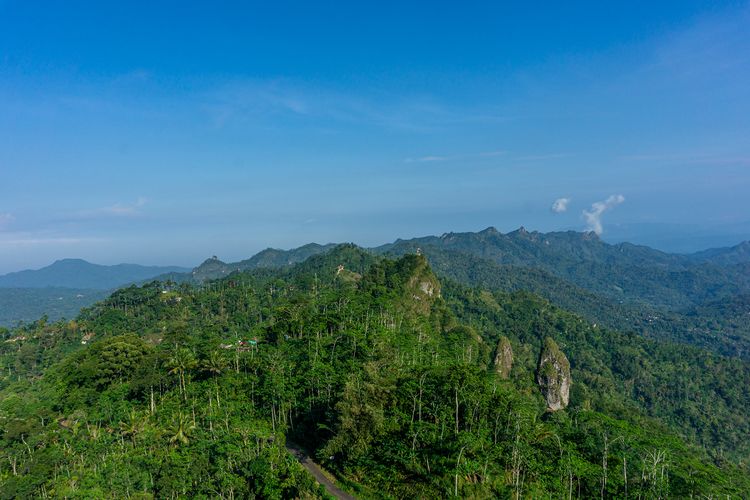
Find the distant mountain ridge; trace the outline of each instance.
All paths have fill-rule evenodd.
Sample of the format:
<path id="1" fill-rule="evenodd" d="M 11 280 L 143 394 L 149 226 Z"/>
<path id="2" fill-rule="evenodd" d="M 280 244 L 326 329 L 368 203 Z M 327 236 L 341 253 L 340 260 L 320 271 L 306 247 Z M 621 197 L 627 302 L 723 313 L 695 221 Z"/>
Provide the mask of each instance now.
<path id="1" fill-rule="evenodd" d="M 492 226 L 478 232 L 445 233 L 441 235 L 403 239 L 368 249 L 375 254 L 395 256 L 422 251 L 432 260 L 439 259 L 442 267 L 450 277 L 450 264 L 460 256 L 465 260 L 467 256 L 497 265 L 508 271 L 521 268 L 542 271 L 583 289 L 617 302 L 624 301 L 676 308 L 685 308 L 726 295 L 750 293 L 750 241 L 732 247 L 707 250 L 693 254 L 676 254 L 663 252 L 646 246 L 624 243 L 610 244 L 603 241 L 594 233 L 569 231 L 543 233 L 522 228 L 503 234 Z M 199 282 L 223 277 L 232 273 L 261 268 L 279 268 L 301 262 L 314 255 L 325 253 L 337 245 L 310 244 L 289 250 L 267 249 L 246 260 L 234 263 L 224 263 L 216 258 L 208 259 L 192 271 L 192 279 Z"/>
<path id="2" fill-rule="evenodd" d="M 425 255 L 438 276 L 466 286 L 509 292 L 526 291 L 540 295 L 555 304 L 586 317 L 589 321 L 619 330 L 636 332 L 647 337 L 677 341 L 707 348 L 725 355 L 750 359 L 750 242 L 688 254 L 673 254 L 630 243 L 608 244 L 594 234 L 570 231 L 543 233 L 522 228 L 505 234 L 491 227 L 477 232 L 464 232 L 404 239 L 362 251 L 374 258 L 420 253 Z M 236 272 L 267 273 L 300 265 L 321 276 L 343 264 L 347 273 L 361 273 L 365 266 L 357 259 L 341 259 L 341 252 L 330 252 L 343 245 L 311 243 L 291 250 L 268 248 L 245 260 L 227 264 L 214 256 L 190 271 L 184 268 L 128 265 L 99 266 L 77 259 L 65 259 L 40 270 L 15 273 L 0 277 L 0 326 L 11 326 L 22 320 L 28 322 L 47 314 L 51 320 L 74 316 L 80 307 L 88 307 L 114 289 L 132 283 L 163 281 L 198 283 L 224 278 Z"/>
<path id="3" fill-rule="evenodd" d="M 300 263 L 315 255 L 327 252 L 338 245 L 331 243 L 324 245 L 310 243 L 294 249 L 286 250 L 268 248 L 247 259 L 233 263 L 226 263 L 215 257 L 209 258 L 191 271 L 192 277 L 195 281 L 201 282 L 226 276 L 233 272 L 264 268 L 277 268 Z"/>
<path id="4" fill-rule="evenodd" d="M 109 290 L 126 284 L 141 281 L 165 274 L 189 272 L 189 269 L 176 266 L 144 266 L 135 264 L 101 265 L 91 263 L 81 259 L 61 259 L 50 265 L 37 270 L 27 270 L 10 273 L 0 276 L 0 288 L 39 288 L 54 287 L 84 289 Z"/>
<path id="5" fill-rule="evenodd" d="M 454 233 L 403 240 L 371 249 L 377 253 L 389 255 L 400 255 L 420 250 L 430 257 L 447 252 L 462 254 L 489 261 L 497 265 L 544 270 L 581 288 L 618 302 L 642 303 L 672 308 L 685 308 L 724 296 L 747 293 L 750 289 L 749 263 L 742 260 L 742 252 L 730 249 L 715 250 L 706 255 L 670 254 L 644 246 L 627 243 L 610 244 L 603 242 L 595 233 L 563 232 L 540 233 L 522 228 L 504 235 L 492 227 L 479 232 Z"/>
<path id="6" fill-rule="evenodd" d="M 419 252 L 425 255 L 438 275 L 468 286 L 509 292 L 528 291 L 541 295 L 552 302 L 586 317 L 591 321 L 624 331 L 634 331 L 649 337 L 670 339 L 709 348 L 726 355 L 750 357 L 750 315 L 742 313 L 745 302 L 737 303 L 736 297 L 750 297 L 750 262 L 745 251 L 750 245 L 747 241 L 731 248 L 714 249 L 693 254 L 673 254 L 630 243 L 608 244 L 595 234 L 570 231 L 542 233 L 523 228 L 504 234 L 492 227 L 477 232 L 447 233 L 442 235 L 405 239 L 365 250 L 373 255 L 396 257 Z M 209 259 L 183 279 L 199 282 L 226 277 L 232 273 L 288 267 L 314 256 L 311 264 L 337 246 L 310 244 L 290 251 L 267 249 L 244 261 L 227 264 L 215 258 Z M 731 320 L 722 320 L 719 313 L 729 307 L 737 309 Z"/>
<path id="7" fill-rule="evenodd" d="M 726 265 L 741 264 L 750 262 L 750 241 L 745 241 L 731 247 L 717 248 L 708 249 L 688 255 L 693 259 L 697 261 L 709 262 L 722 265 Z"/>
<path id="8" fill-rule="evenodd" d="M 627 243 L 609 244 L 603 241 L 594 232 L 580 232 L 572 231 L 543 233 L 535 231 L 528 231 L 523 227 L 505 234 L 491 226 L 479 232 L 446 233 L 441 236 L 429 236 L 397 241 L 372 249 L 379 253 L 398 253 L 401 249 L 408 248 L 412 249 L 419 245 L 437 247 L 463 252 L 491 260 L 497 264 L 530 267 L 555 267 L 559 265 L 602 260 L 619 260 L 624 257 L 636 264 L 646 263 L 674 267 L 683 267 L 691 265 L 692 261 L 686 256 L 667 253 L 644 246 Z"/>

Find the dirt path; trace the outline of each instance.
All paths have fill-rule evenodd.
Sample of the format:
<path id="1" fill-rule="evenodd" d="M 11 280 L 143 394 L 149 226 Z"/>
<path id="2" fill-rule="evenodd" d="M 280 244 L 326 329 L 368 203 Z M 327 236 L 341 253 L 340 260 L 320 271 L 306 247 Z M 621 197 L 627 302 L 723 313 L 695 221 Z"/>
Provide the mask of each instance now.
<path id="1" fill-rule="evenodd" d="M 326 490 L 329 494 L 340 500 L 357 500 L 353 496 L 345 492 L 339 488 L 330 480 L 325 475 L 321 467 L 311 459 L 303 449 L 294 443 L 287 441 L 286 446 L 287 450 L 303 465 Z"/>

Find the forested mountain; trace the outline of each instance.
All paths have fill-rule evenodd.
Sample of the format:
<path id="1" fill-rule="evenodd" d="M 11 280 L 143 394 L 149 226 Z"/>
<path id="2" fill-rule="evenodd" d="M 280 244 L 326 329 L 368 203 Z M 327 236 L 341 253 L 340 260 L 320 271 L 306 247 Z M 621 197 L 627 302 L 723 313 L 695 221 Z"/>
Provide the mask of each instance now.
<path id="1" fill-rule="evenodd" d="M 245 260 L 234 263 L 224 263 L 215 256 L 205 261 L 192 271 L 192 279 L 199 282 L 224 277 L 233 272 L 244 271 L 260 268 L 277 268 L 299 263 L 314 255 L 326 252 L 337 245 L 332 244 L 322 245 L 312 243 L 290 250 L 284 250 L 268 248 Z"/>
<path id="2" fill-rule="evenodd" d="M 541 280 L 550 284 L 554 281 L 566 287 L 574 286 L 579 291 L 585 290 L 596 296 L 598 300 L 605 298 L 613 303 L 634 305 L 639 309 L 651 307 L 674 310 L 685 310 L 703 303 L 750 292 L 750 242 L 744 242 L 734 247 L 709 250 L 690 255 L 672 254 L 629 243 L 606 244 L 596 234 L 570 231 L 543 233 L 521 229 L 504 234 L 491 227 L 479 232 L 453 233 L 397 241 L 370 249 L 377 254 L 398 256 L 419 250 L 432 259 L 439 259 L 448 271 L 456 261 L 468 272 L 469 265 L 496 264 L 489 275 L 500 270 L 505 280 L 521 281 L 524 286 Z M 192 271 L 192 278 L 197 282 L 224 277 L 234 272 L 266 267 L 277 268 L 301 262 L 310 256 L 329 251 L 334 245 L 309 244 L 289 251 L 267 249 L 244 261 L 227 264 L 213 257 Z M 487 279 L 478 276 L 481 272 L 474 271 L 474 278 Z"/>
<path id="3" fill-rule="evenodd" d="M 497 264 L 544 270 L 577 286 L 614 301 L 676 309 L 690 307 L 706 301 L 750 292 L 750 274 L 745 266 L 725 266 L 688 256 L 664 253 L 647 247 L 624 243 L 613 245 L 603 242 L 594 233 L 562 232 L 541 233 L 527 231 L 523 228 L 504 235 L 491 227 L 477 233 L 448 233 L 438 237 L 434 236 L 397 241 L 374 249 L 376 252 L 395 255 L 413 252 L 418 248 L 425 253 L 447 250 L 488 260 Z"/>
<path id="4" fill-rule="evenodd" d="M 732 247 L 726 248 L 718 248 L 710 249 L 689 255 L 693 260 L 725 265 L 750 263 L 750 241 L 746 241 Z"/>
<path id="5" fill-rule="evenodd" d="M 750 242 L 744 242 L 734 247 L 709 250 L 690 255 L 672 254 L 629 243 L 607 244 L 595 234 L 570 231 L 542 233 L 521 228 L 506 235 L 491 227 L 479 232 L 453 233 L 402 240 L 372 248 L 375 254 L 399 256 L 419 250 L 433 260 L 439 260 L 448 275 L 457 275 L 454 264 L 462 268 L 465 275 L 472 274 L 469 283 L 479 284 L 483 280 L 516 281 L 521 288 L 539 286 L 540 281 L 552 286 L 574 287 L 579 291 L 587 291 L 599 300 L 605 299 L 615 304 L 631 304 L 640 310 L 649 307 L 681 311 L 705 303 L 750 292 Z M 334 245 L 309 244 L 289 251 L 267 249 L 244 261 L 227 264 L 213 257 L 192 271 L 193 279 L 199 282 L 223 277 L 235 272 L 265 267 L 278 268 L 301 262 L 310 256 L 329 251 Z M 497 264 L 487 273 L 469 268 L 473 266 L 485 266 L 490 263 Z"/>
<path id="6" fill-rule="evenodd" d="M 424 255 L 407 254 L 392 261 L 351 245 L 343 245 L 283 268 L 258 268 L 201 284 L 155 283 L 122 289 L 68 323 L 35 323 L 5 334 L 0 353 L 0 490 L 3 496 L 107 497 L 111 496 L 316 497 L 322 492 L 283 447 L 289 437 L 301 443 L 349 489 L 360 496 L 425 497 L 638 497 L 642 498 L 741 497 L 750 491 L 748 392 L 750 365 L 744 361 L 598 326 L 527 291 L 508 292 L 468 286 L 437 277 Z"/>
<path id="7" fill-rule="evenodd" d="M 128 284 L 141 282 L 157 277 L 179 277 L 189 270 L 175 266 L 146 266 L 127 264 L 108 266 L 93 264 L 80 259 L 63 259 L 41 269 L 20 271 L 0 276 L 0 326 L 12 326 L 22 322 L 31 322 L 45 315 L 51 320 L 76 317 L 83 306 L 87 307 L 109 295 L 113 289 Z"/>
<path id="8" fill-rule="evenodd" d="M 437 274 L 468 285 L 511 292 L 524 290 L 533 292 L 561 307 L 582 315 L 592 322 L 622 331 L 633 331 L 652 338 L 682 342 L 713 350 L 724 355 L 750 357 L 750 314 L 744 314 L 750 311 L 742 309 L 742 295 L 727 295 L 691 306 L 671 308 L 643 300 L 637 303 L 620 300 L 585 289 L 549 271 L 540 268 L 497 264 L 491 260 L 478 257 L 473 254 L 426 245 L 421 247 L 413 243 L 407 244 L 402 242 L 397 244 L 398 253 L 390 246 L 388 251 L 394 256 L 419 249 L 429 259 Z M 665 280 L 659 286 L 681 293 L 679 284 Z M 724 304 L 734 304 L 731 320 L 723 315 Z M 736 271 L 750 275 L 746 269 Z"/>
<path id="9" fill-rule="evenodd" d="M 748 242 L 730 248 L 714 249 L 689 255 L 669 254 L 646 247 L 624 243 L 613 245 L 605 243 L 593 233 L 565 232 L 548 233 L 530 232 L 522 228 L 504 235 L 492 227 L 476 233 L 454 233 L 403 240 L 370 249 L 374 254 L 398 256 L 419 251 L 427 256 L 438 275 L 469 285 L 507 291 L 530 290 L 559 306 L 582 315 L 592 322 L 622 331 L 633 331 L 651 338 L 677 341 L 710 349 L 725 355 L 750 358 L 750 315 L 736 314 L 730 322 L 718 313 L 725 302 L 730 304 L 750 292 L 750 263 L 742 261 Z M 312 244 L 288 251 L 268 249 L 247 260 L 228 265 L 215 258 L 209 259 L 188 275 L 168 276 L 172 280 L 200 282 L 223 277 L 242 270 L 285 267 L 331 249 L 332 245 Z"/>
<path id="10" fill-rule="evenodd" d="M 0 288 L 43 288 L 48 287 L 110 290 L 122 285 L 145 280 L 162 274 L 187 272 L 187 269 L 174 266 L 144 266 L 132 264 L 122 264 L 109 266 L 93 264 L 81 259 L 61 259 L 50 265 L 37 270 L 27 270 L 10 273 L 0 276 Z"/>
<path id="11" fill-rule="evenodd" d="M 730 248 L 709 250 L 690 255 L 669 254 L 641 246 L 626 244 L 610 245 L 601 241 L 595 234 L 570 232 L 548 233 L 529 232 L 522 228 L 506 235 L 489 228 L 477 233 L 452 233 L 408 240 L 401 240 L 372 249 L 373 253 L 397 256 L 420 251 L 426 255 L 439 275 L 465 284 L 507 291 L 527 290 L 539 294 L 557 305 L 580 314 L 591 321 L 623 331 L 634 331 L 649 337 L 674 340 L 708 348 L 725 355 L 750 357 L 750 317 L 738 311 L 729 322 L 718 313 L 725 302 L 729 304 L 750 293 L 750 263 L 743 261 L 749 247 L 747 242 Z M 163 281 L 199 283 L 254 269 L 287 267 L 331 250 L 335 245 L 319 245 L 314 243 L 290 250 L 267 249 L 246 260 L 228 264 L 215 257 L 208 259 L 190 273 L 172 271 L 156 277 Z M 20 320 L 29 321 L 45 313 L 53 319 L 74 317 L 76 303 L 93 304 L 96 294 L 84 293 L 84 300 L 68 293 L 59 294 L 63 303 L 51 302 L 52 291 L 45 291 L 22 305 L 23 315 L 16 314 L 18 300 L 2 302 L 7 319 L 0 318 L 0 325 L 11 325 Z M 90 282 L 97 278 L 80 269 L 79 280 Z M 26 290 L 22 296 L 29 298 L 35 293 Z"/>

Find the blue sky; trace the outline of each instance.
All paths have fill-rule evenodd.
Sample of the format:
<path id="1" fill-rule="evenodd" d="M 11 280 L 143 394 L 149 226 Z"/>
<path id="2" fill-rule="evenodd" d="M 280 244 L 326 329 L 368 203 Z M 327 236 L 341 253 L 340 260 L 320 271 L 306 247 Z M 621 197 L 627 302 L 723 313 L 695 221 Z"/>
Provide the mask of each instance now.
<path id="1" fill-rule="evenodd" d="M 402 237 L 481 229 L 492 224 L 503 232 L 521 226 L 541 230 L 602 228 L 605 240 L 628 239 L 678 251 L 750 239 L 750 41 L 750 5 L 746 2 L 591 2 L 509 7 L 496 2 L 304 2 L 29 2 L 0 0 L 0 272 L 44 265 L 60 257 L 80 257 L 102 263 L 128 262 L 193 265 L 214 253 L 226 260 L 242 259 L 268 246 L 287 248 L 308 242 L 351 241 L 371 246 Z M 552 203 L 566 197 L 566 211 L 553 212 Z"/>

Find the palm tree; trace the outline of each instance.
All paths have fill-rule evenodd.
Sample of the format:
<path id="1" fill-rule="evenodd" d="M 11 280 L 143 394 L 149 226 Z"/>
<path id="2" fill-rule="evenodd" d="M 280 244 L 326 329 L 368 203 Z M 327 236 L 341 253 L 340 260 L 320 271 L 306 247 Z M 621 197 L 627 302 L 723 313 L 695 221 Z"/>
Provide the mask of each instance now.
<path id="1" fill-rule="evenodd" d="M 207 359 L 203 361 L 202 366 L 204 371 L 210 375 L 214 380 L 215 389 L 217 401 L 217 405 L 220 407 L 219 391 L 217 378 L 221 374 L 228 364 L 226 359 L 223 357 L 221 352 L 217 351 L 212 351 Z"/>
<path id="2" fill-rule="evenodd" d="M 170 429 L 171 436 L 169 439 L 170 444 L 178 445 L 182 444 L 186 446 L 189 442 L 189 435 L 191 431 L 195 429 L 195 425 L 191 423 L 189 419 L 180 411 L 175 418 L 174 417 Z"/>
<path id="3" fill-rule="evenodd" d="M 166 365 L 170 368 L 168 373 L 178 375 L 180 392 L 186 400 L 186 391 L 185 372 L 189 371 L 197 366 L 197 362 L 192 352 L 188 349 L 184 348 L 180 348 L 175 350 Z"/>
<path id="4" fill-rule="evenodd" d="M 145 421 L 138 412 L 132 409 L 128 416 L 127 421 L 119 423 L 120 431 L 123 436 L 129 436 L 134 447 L 136 443 L 136 437 L 143 429 Z"/>
<path id="5" fill-rule="evenodd" d="M 216 377 L 221 374 L 228 364 L 226 360 L 219 351 L 212 351 L 207 359 L 203 361 L 202 366 L 203 370 L 213 377 Z"/>

